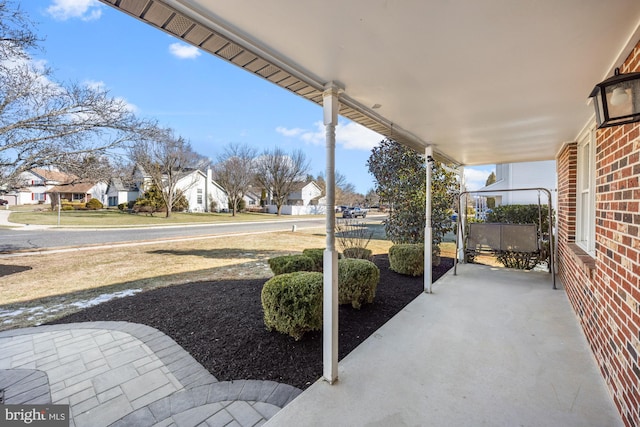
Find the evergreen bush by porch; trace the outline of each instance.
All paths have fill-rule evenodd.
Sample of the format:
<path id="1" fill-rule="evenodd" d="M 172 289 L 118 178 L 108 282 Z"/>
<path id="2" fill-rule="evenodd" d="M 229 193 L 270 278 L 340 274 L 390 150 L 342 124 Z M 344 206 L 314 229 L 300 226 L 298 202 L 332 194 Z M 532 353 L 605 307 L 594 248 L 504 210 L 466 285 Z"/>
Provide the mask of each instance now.
<path id="1" fill-rule="evenodd" d="M 313 260 L 314 264 L 313 271 L 322 272 L 323 270 L 323 266 L 324 248 L 312 248 L 303 250 L 303 255 L 307 256 Z"/>
<path id="2" fill-rule="evenodd" d="M 348 247 L 350 248 L 345 248 L 343 252 L 346 259 L 347 258 L 369 260 L 370 260 L 372 255 L 372 250 L 361 247 Z"/>
<path id="3" fill-rule="evenodd" d="M 373 303 L 376 291 L 380 278 L 380 272 L 377 266 L 372 262 L 363 259 L 345 258 L 338 261 L 338 272 L 339 304 L 351 304 L 353 308 L 359 309 L 363 303 Z"/>
<path id="4" fill-rule="evenodd" d="M 315 263 L 313 258 L 305 255 L 285 255 L 272 258 L 268 260 L 269 266 L 275 276 L 282 274 L 291 273 L 301 271 L 314 271 Z"/>
<path id="5" fill-rule="evenodd" d="M 389 247 L 389 257 L 390 269 L 400 274 L 415 276 L 421 276 L 424 272 L 424 244 L 397 244 Z"/>
<path id="6" fill-rule="evenodd" d="M 265 283 L 262 290 L 261 297 L 265 325 L 269 331 L 274 330 L 292 336 L 296 341 L 301 339 L 306 332 L 320 330 L 322 326 L 323 274 L 318 272 L 305 272 L 301 271 L 278 275 L 272 278 Z"/>

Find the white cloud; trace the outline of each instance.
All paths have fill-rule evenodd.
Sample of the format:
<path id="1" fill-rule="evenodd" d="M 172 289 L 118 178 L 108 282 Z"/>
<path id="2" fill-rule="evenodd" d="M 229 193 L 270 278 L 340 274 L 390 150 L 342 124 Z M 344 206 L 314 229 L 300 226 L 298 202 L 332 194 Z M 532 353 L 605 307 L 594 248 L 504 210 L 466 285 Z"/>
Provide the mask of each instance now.
<path id="1" fill-rule="evenodd" d="M 494 168 L 493 166 L 485 166 L 481 167 L 465 167 L 464 169 L 465 183 L 467 191 L 472 191 L 484 187 L 487 179 Z"/>
<path id="2" fill-rule="evenodd" d="M 299 128 L 294 128 L 290 129 L 280 126 L 276 127 L 276 131 L 284 136 L 289 137 L 294 137 L 299 135 L 303 133 L 304 131 L 303 129 Z"/>
<path id="3" fill-rule="evenodd" d="M 47 8 L 47 11 L 54 19 L 62 21 L 74 18 L 78 18 L 84 21 L 90 21 L 100 19 L 102 12 L 102 5 L 96 0 L 53 0 L 52 5 Z"/>
<path id="4" fill-rule="evenodd" d="M 106 90 L 106 86 L 104 82 L 100 81 L 87 80 L 83 82 L 85 86 L 93 90 L 101 91 L 105 91 Z"/>
<path id="5" fill-rule="evenodd" d="M 362 126 L 356 123 L 348 121 L 342 121 L 336 128 L 336 143 L 346 150 L 358 150 L 369 151 L 379 143 L 383 138 L 381 135 Z M 275 129 L 277 132 L 288 137 L 297 137 L 308 144 L 317 145 L 324 145 L 326 136 L 325 125 L 320 121 L 314 122 L 314 129 L 309 130 L 298 128 L 286 128 L 281 126 Z"/>
<path id="6" fill-rule="evenodd" d="M 345 123 L 341 123 L 336 129 L 336 137 L 337 143 L 341 144 L 346 149 L 360 150 L 369 151 L 379 143 L 383 138 L 381 135 L 365 127 L 353 122 L 349 122 Z"/>
<path id="7" fill-rule="evenodd" d="M 108 91 L 106 84 L 102 81 L 84 80 L 83 85 L 92 90 L 106 92 Z M 125 98 L 121 97 L 114 97 L 114 99 L 122 105 L 129 111 L 133 113 L 137 113 L 139 109 L 136 105 L 128 102 Z"/>
<path id="8" fill-rule="evenodd" d="M 194 59 L 201 55 L 199 49 L 194 46 L 187 45 L 182 43 L 172 43 L 169 47 L 170 53 L 176 57 L 182 59 Z"/>

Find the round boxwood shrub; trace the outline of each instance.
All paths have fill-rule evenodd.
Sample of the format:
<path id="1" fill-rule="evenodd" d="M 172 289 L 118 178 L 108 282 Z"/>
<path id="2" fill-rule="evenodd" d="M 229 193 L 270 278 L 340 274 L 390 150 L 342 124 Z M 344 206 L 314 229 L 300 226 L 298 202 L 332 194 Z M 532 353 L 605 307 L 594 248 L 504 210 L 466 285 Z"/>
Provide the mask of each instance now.
<path id="1" fill-rule="evenodd" d="M 389 257 L 390 269 L 401 274 L 413 276 L 421 276 L 424 272 L 424 244 L 397 244 L 389 247 Z"/>
<path id="2" fill-rule="evenodd" d="M 323 272 L 323 266 L 324 254 L 325 248 L 312 248 L 303 250 L 303 255 L 307 256 L 313 259 L 314 265 L 313 271 Z M 344 256 L 340 253 L 338 253 L 338 259 L 344 258 L 342 257 Z"/>
<path id="3" fill-rule="evenodd" d="M 348 248 L 345 248 L 343 252 L 346 259 L 347 258 L 362 259 L 366 260 L 370 260 L 372 255 L 372 251 L 368 249 L 360 247 L 352 247 Z"/>
<path id="4" fill-rule="evenodd" d="M 338 261 L 338 272 L 339 304 L 351 304 L 353 308 L 359 309 L 363 303 L 372 303 L 375 297 L 376 290 L 380 277 L 380 272 L 377 266 L 370 261 L 362 259 L 346 258 Z"/>
<path id="5" fill-rule="evenodd" d="M 269 331 L 274 330 L 291 336 L 296 340 L 300 340 L 305 332 L 321 330 L 322 326 L 323 274 L 318 272 L 302 272 L 297 272 L 278 275 L 268 280 L 263 286 L 261 297 L 265 325 Z"/>
<path id="6" fill-rule="evenodd" d="M 98 199 L 94 198 L 91 198 L 86 204 L 86 208 L 90 209 L 95 210 L 103 209 L 103 204 Z"/>
<path id="7" fill-rule="evenodd" d="M 286 255 L 272 258 L 268 260 L 271 271 L 276 275 L 301 271 L 314 271 L 314 261 L 311 257 L 304 255 Z"/>
<path id="8" fill-rule="evenodd" d="M 323 270 L 323 266 L 324 248 L 313 248 L 309 249 L 303 249 L 303 255 L 310 257 L 314 263 L 313 271 L 322 272 Z"/>

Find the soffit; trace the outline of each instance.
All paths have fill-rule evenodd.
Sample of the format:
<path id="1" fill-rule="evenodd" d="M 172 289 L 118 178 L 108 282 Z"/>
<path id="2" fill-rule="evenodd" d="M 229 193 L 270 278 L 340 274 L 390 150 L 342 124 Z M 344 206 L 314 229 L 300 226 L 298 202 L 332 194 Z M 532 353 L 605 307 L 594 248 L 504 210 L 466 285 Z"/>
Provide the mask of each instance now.
<path id="1" fill-rule="evenodd" d="M 573 141 L 594 114 L 586 98 L 595 84 L 605 78 L 624 60 L 630 46 L 637 42 L 640 4 L 637 0 L 542 0 L 536 1 L 486 0 L 417 1 L 397 0 L 252 1 L 244 0 L 102 0 L 127 13 L 311 101 L 321 105 L 323 85 L 334 80 L 345 87 L 339 114 L 420 151 L 431 144 L 441 159 L 471 165 L 553 159 L 564 142 Z"/>

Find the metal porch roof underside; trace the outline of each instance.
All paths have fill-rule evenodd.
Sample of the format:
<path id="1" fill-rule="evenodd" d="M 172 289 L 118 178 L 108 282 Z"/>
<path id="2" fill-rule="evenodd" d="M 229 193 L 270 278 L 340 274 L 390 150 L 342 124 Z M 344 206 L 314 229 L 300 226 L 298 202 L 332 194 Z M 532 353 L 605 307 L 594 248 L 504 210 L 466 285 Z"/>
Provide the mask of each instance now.
<path id="1" fill-rule="evenodd" d="M 636 0 L 430 0 L 332 0 L 314 1 L 284 0 L 262 1 L 238 0 L 101 0 L 106 3 L 210 53 L 321 105 L 324 84 L 335 80 L 344 86 L 339 114 L 420 151 L 430 144 L 441 159 L 464 166 L 553 159 L 563 143 L 575 140 L 594 115 L 586 99 L 595 84 L 612 74 L 614 68 L 622 63 L 640 36 L 640 1 Z"/>

